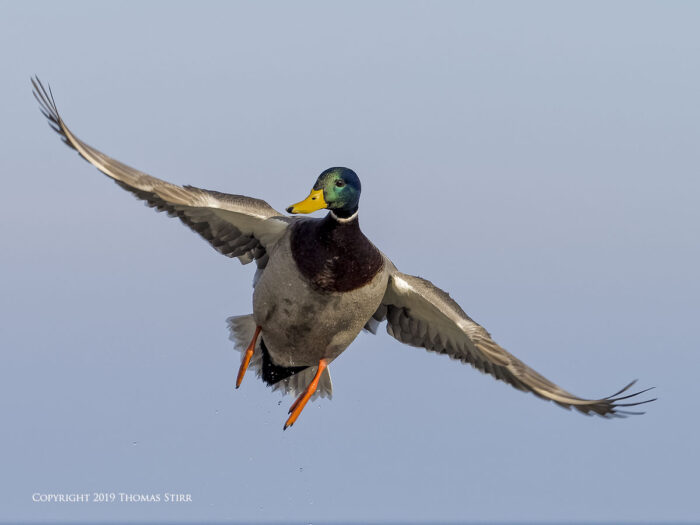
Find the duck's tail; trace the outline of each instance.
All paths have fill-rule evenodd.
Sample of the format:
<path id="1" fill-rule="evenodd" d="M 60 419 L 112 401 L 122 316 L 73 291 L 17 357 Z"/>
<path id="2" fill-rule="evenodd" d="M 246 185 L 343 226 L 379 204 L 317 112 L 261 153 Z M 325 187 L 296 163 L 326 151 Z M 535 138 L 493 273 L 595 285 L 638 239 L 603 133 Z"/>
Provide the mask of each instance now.
<path id="1" fill-rule="evenodd" d="M 284 394 L 301 395 L 312 380 L 316 372 L 317 366 L 287 368 L 274 365 L 267 354 L 263 341 L 264 333 L 259 338 L 248 368 L 254 370 L 257 376 L 270 386 L 273 391 L 278 390 Z M 242 357 L 255 332 L 256 324 L 252 315 L 230 316 L 226 321 L 230 332 L 229 339 L 234 342 L 234 348 L 240 352 Z M 323 398 L 332 398 L 332 381 L 327 367 L 321 374 L 317 390 L 310 399 Z"/>

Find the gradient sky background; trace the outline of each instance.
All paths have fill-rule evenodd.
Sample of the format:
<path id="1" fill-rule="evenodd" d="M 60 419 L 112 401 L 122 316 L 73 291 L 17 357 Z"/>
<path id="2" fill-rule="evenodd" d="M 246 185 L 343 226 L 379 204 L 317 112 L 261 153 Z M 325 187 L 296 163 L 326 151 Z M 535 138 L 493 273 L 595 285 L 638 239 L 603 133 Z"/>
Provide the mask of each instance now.
<path id="1" fill-rule="evenodd" d="M 462 2 L 40 3 L 0 2 L 2 188 L 0 274 L 0 519 L 7 520 L 185 519 L 250 521 L 483 520 L 698 520 L 700 291 L 700 2 Z M 309 405 L 292 430 L 281 432 L 291 398 L 282 398 L 249 375 L 240 391 L 233 388 L 240 357 L 227 338 L 225 317 L 250 312 L 253 269 L 221 256 L 177 221 L 154 213 L 82 161 L 49 130 L 32 97 L 28 78 L 35 73 L 51 85 L 63 117 L 80 138 L 122 161 L 169 181 L 264 198 L 279 211 L 306 196 L 318 173 L 332 165 L 355 168 L 363 183 L 361 221 L 364 231 L 404 272 L 421 275 L 448 291 L 499 343 L 549 378 L 582 397 L 606 396 L 636 377 L 659 397 L 644 416 L 612 421 L 581 416 L 512 389 L 457 362 L 400 344 L 385 333 L 361 336 L 331 368 L 336 398 Z M 191 492 L 192 504 L 32 504 L 32 492 Z"/>

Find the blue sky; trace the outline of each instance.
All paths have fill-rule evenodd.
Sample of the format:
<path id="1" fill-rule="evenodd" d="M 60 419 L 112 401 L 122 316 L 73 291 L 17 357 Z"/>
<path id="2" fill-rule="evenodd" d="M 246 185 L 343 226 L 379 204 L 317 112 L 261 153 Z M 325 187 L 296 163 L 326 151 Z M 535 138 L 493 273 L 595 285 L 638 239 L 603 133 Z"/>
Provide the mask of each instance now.
<path id="1" fill-rule="evenodd" d="M 2 176 L 0 306 L 0 408 L 4 420 L 0 440 L 0 520 L 74 520 L 393 521 L 621 521 L 700 520 L 697 501 L 699 338 L 697 328 L 699 277 L 700 4 L 689 2 L 580 2 L 181 3 L 1 2 L 0 45 L 3 67 L 0 172 Z M 336 164 L 353 168 L 362 179 L 361 224 L 366 234 L 405 272 L 429 279 L 446 290 L 505 347 L 558 384 L 583 397 L 606 396 L 636 377 L 659 397 L 644 416 L 612 421 L 581 416 L 520 392 L 447 358 L 402 345 L 386 334 L 361 336 L 331 367 L 335 398 L 310 404 L 292 430 L 281 431 L 290 402 L 249 376 L 237 392 L 233 388 L 239 357 L 227 339 L 225 317 L 251 312 L 252 269 L 221 256 L 183 226 L 145 207 L 74 155 L 46 126 L 30 93 L 29 77 L 35 73 L 51 85 L 62 115 L 80 139 L 133 166 L 174 182 L 263 198 L 279 211 L 305 197 L 319 172 Z M 191 493 L 189 504 L 44 504 L 31 502 L 33 492 Z"/>

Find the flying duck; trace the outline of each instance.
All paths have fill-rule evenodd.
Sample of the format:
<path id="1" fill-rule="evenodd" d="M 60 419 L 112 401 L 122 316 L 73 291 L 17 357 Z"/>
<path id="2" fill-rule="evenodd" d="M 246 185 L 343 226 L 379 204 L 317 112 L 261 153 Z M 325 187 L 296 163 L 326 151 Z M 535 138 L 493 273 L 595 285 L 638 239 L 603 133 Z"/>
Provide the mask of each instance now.
<path id="1" fill-rule="evenodd" d="M 238 389 L 249 367 L 274 389 L 297 396 L 283 429 L 293 425 L 311 397 L 331 397 L 332 387 L 328 365 L 341 354 L 364 328 L 374 334 L 384 320 L 388 334 L 406 344 L 450 356 L 521 390 L 589 415 L 616 417 L 642 413 L 625 409 L 654 400 L 622 402 L 649 390 L 627 393 L 635 380 L 608 398 L 582 399 L 560 388 L 499 346 L 485 329 L 470 318 L 449 295 L 425 279 L 402 273 L 361 231 L 358 218 L 361 183 L 355 172 L 345 167 L 332 167 L 319 175 L 308 197 L 285 210 L 294 215 L 329 209 L 324 218 L 289 216 L 275 210 L 263 200 L 188 186 L 180 186 L 152 177 L 105 155 L 74 136 L 60 116 L 52 94 L 36 77 L 32 82 L 34 95 L 51 127 L 62 137 L 63 141 L 104 174 L 151 207 L 175 217 L 208 241 L 218 252 L 246 264 L 256 262 L 252 314 L 227 319 L 231 337 L 242 358 L 236 381 Z"/>

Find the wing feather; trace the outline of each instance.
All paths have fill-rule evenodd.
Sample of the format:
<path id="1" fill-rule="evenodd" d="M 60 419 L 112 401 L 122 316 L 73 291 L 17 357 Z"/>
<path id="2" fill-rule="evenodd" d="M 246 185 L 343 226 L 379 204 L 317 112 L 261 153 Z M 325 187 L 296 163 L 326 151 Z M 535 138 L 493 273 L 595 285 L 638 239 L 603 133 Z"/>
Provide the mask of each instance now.
<path id="1" fill-rule="evenodd" d="M 32 82 L 34 96 L 39 103 L 41 112 L 48 120 L 50 127 L 59 134 L 66 144 L 78 152 L 80 156 L 112 179 L 120 186 L 158 211 L 166 212 L 170 217 L 176 217 L 206 240 L 219 252 L 229 257 L 237 257 L 244 265 L 256 259 L 260 269 L 267 263 L 266 247 L 281 237 L 291 219 L 279 213 L 262 200 L 188 186 L 179 186 L 146 174 L 108 156 L 77 138 L 70 130 L 59 115 L 51 90 L 44 87 L 37 77 Z"/>
<path id="2" fill-rule="evenodd" d="M 600 399 L 583 399 L 568 392 L 541 375 L 498 345 L 484 328 L 471 319 L 449 295 L 425 279 L 400 273 L 394 268 L 392 272 L 382 304 L 371 320 L 375 330 L 379 321 L 387 320 L 387 332 L 398 340 L 409 345 L 448 355 L 452 358 L 470 364 L 479 370 L 511 385 L 518 390 L 530 392 L 542 398 L 550 400 L 568 409 L 573 408 L 587 415 L 596 414 L 605 417 L 623 417 L 627 415 L 643 413 L 626 411 L 619 408 L 634 406 L 650 402 L 655 399 L 625 403 L 619 403 L 649 390 L 622 395 L 634 385 L 633 381 L 611 396 Z M 394 267 L 389 261 L 388 267 Z"/>

